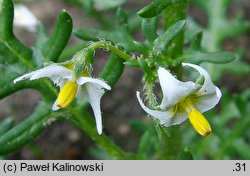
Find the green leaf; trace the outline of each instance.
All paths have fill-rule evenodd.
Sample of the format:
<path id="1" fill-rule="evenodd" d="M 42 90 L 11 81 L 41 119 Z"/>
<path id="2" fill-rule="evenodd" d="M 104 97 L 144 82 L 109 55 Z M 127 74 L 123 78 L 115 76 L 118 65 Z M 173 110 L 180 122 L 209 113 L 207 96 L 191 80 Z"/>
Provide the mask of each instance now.
<path id="1" fill-rule="evenodd" d="M 161 35 L 154 41 L 153 54 L 157 56 L 161 54 L 161 53 L 165 53 L 167 50 L 167 48 L 173 39 L 179 35 L 177 34 L 180 34 L 185 29 L 186 25 L 186 21 L 185 20 L 181 20 L 175 23 L 171 26 Z"/>
<path id="2" fill-rule="evenodd" d="M 45 93 L 45 94 L 49 92 L 50 94 L 54 95 L 56 94 L 56 90 L 52 84 L 52 83 L 45 79 L 41 80 L 33 81 L 26 80 L 28 81 L 22 81 L 18 82 L 15 84 L 14 85 L 13 80 L 27 71 L 25 67 L 21 66 L 18 64 L 6 65 L 8 64 L 1 64 L 0 62 L 0 73 L 2 76 L 0 83 L 0 88 L 1 86 L 0 93 L 0 100 L 5 97 L 13 93 L 25 88 L 30 88 L 39 90 L 41 93 Z M 54 96 L 49 96 L 52 97 Z"/>
<path id="3" fill-rule="evenodd" d="M 5 119 L 0 123 L 0 137 L 2 135 L 11 128 L 13 127 L 14 123 L 14 122 L 13 118 L 9 117 Z"/>
<path id="4" fill-rule="evenodd" d="M 24 87 L 28 86 L 24 82 L 17 85 L 14 84 L 13 81 L 16 78 L 22 73 L 25 71 L 25 68 L 22 67 L 18 64 L 14 64 L 10 65 L 6 64 L 0 64 L 0 74 L 2 75 L 0 83 L 1 88 L 0 91 L 0 99 L 1 99 L 9 95 L 14 92 L 19 90 L 23 87 Z"/>
<path id="5" fill-rule="evenodd" d="M 250 73 L 250 65 L 242 61 L 238 58 L 236 58 L 236 59 L 229 63 L 223 64 L 213 64 L 213 66 L 207 67 L 208 72 L 209 70 L 210 75 L 213 80 L 218 81 L 223 74 L 227 72 L 227 73 L 231 73 L 237 75 L 245 75 Z"/>
<path id="6" fill-rule="evenodd" d="M 219 63 L 222 64 L 231 62 L 235 59 L 235 55 L 233 53 L 227 52 L 216 52 L 206 53 L 198 52 L 195 52 L 191 53 L 185 54 L 181 56 L 185 61 L 186 62 L 190 62 L 192 63 L 199 64 L 203 62 L 215 63 Z"/>
<path id="7" fill-rule="evenodd" d="M 166 8 L 169 6 L 178 4 L 187 1 L 185 0 L 155 0 L 149 4 L 139 11 L 137 14 L 142 17 L 147 18 L 153 17 L 159 14 Z"/>
<path id="8" fill-rule="evenodd" d="M 190 45 L 190 49 L 193 50 L 200 50 L 201 48 L 201 44 L 203 33 L 202 32 L 198 32 L 197 35 L 196 33 L 192 40 Z"/>
<path id="9" fill-rule="evenodd" d="M 142 24 L 142 30 L 147 39 L 150 43 L 154 43 L 152 42 L 158 37 L 157 33 L 157 29 L 158 19 L 156 18 L 152 18 L 148 20 L 143 19 Z"/>
<path id="10" fill-rule="evenodd" d="M 0 137 L 0 155 L 8 154 L 9 153 L 21 147 L 31 141 L 35 139 L 43 130 L 49 126 L 54 122 L 61 118 L 60 114 L 52 112 L 51 108 L 52 107 L 45 104 L 47 103 L 40 103 L 39 105 L 31 116 L 20 123 L 11 129 L 1 136 Z"/>
<path id="11" fill-rule="evenodd" d="M 3 0 L 2 5 L 2 14 L 0 17 L 0 23 L 1 21 L 0 30 L 0 51 L 1 59 L 0 63 L 3 63 L 3 59 L 6 63 L 13 63 L 18 61 L 22 63 L 25 66 L 29 68 L 33 68 L 32 60 L 32 51 L 21 43 L 15 36 L 13 32 L 13 24 L 14 10 L 14 6 L 12 0 Z"/>
<path id="12" fill-rule="evenodd" d="M 125 27 L 121 27 L 116 31 L 106 31 L 95 29 L 78 29 L 73 31 L 74 34 L 81 39 L 89 41 L 89 40 L 96 41 L 104 39 L 105 40 L 113 42 L 114 44 L 122 46 L 126 51 L 133 51 L 137 49 L 137 48 L 133 41 L 134 41 L 133 37 L 130 35 Z"/>
<path id="13" fill-rule="evenodd" d="M 69 13 L 65 10 L 63 10 L 60 14 L 59 16 L 54 30 L 50 36 L 47 42 L 43 45 L 42 49 L 42 53 L 45 58 L 46 61 L 57 61 L 60 55 L 67 43 L 70 37 L 72 30 L 73 25 L 72 23 L 72 19 Z"/>

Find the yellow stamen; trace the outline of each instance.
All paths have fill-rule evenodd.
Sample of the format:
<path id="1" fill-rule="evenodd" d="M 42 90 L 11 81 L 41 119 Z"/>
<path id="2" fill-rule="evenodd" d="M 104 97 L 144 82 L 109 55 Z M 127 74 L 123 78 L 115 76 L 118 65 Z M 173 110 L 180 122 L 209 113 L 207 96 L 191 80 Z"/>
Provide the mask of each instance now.
<path id="1" fill-rule="evenodd" d="M 57 104 L 56 105 L 61 108 L 65 108 L 67 106 L 73 101 L 76 94 L 77 93 L 78 85 L 75 81 L 68 81 L 63 87 L 60 91 L 59 95 L 58 96 Z"/>
<path id="2" fill-rule="evenodd" d="M 200 135 L 204 136 L 208 136 L 212 132 L 211 127 L 209 123 L 206 119 L 203 114 L 202 114 L 194 107 L 190 98 L 187 98 L 182 102 L 179 104 L 187 111 L 189 119 L 193 127 Z"/>
<path id="3" fill-rule="evenodd" d="M 208 136 L 212 132 L 211 127 L 209 123 L 203 115 L 196 109 L 194 110 L 193 110 L 189 112 L 188 113 L 189 119 L 191 123 L 194 128 L 200 135 L 204 136 Z"/>

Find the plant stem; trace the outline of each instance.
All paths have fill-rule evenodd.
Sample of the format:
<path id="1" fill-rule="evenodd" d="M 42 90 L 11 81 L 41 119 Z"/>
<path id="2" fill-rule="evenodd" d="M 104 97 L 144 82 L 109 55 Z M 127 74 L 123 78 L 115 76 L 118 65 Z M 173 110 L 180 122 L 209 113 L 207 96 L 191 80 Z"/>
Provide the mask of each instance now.
<path id="1" fill-rule="evenodd" d="M 170 159 L 177 158 L 179 153 L 182 152 L 182 138 L 180 132 L 180 130 L 178 126 L 169 128 L 168 130 L 168 134 L 161 132 L 165 130 L 160 125 L 159 129 L 161 130 L 156 130 L 158 135 L 158 136 L 162 136 L 159 139 L 161 144 L 160 147 L 159 151 L 161 151 L 159 154 L 161 159 L 162 158 L 166 158 Z M 168 7 L 164 12 L 163 17 L 165 31 L 167 29 L 175 23 L 180 20 L 186 18 L 186 14 L 187 4 L 186 2 L 180 4 Z M 182 54 L 184 45 L 184 32 L 182 32 L 172 41 L 167 52 L 167 53 L 164 54 L 166 60 L 175 60 Z M 182 68 L 181 64 L 177 64 L 179 65 L 172 65 L 171 69 L 175 72 L 178 77 L 180 77 L 182 72 Z"/>
<path id="2" fill-rule="evenodd" d="M 88 46 L 88 50 L 89 49 L 95 50 L 99 48 L 103 48 L 109 50 L 126 61 L 130 60 L 133 56 L 131 56 L 127 54 L 123 51 L 118 48 L 118 47 L 113 45 L 109 42 L 105 41 L 99 41 L 92 43 Z"/>

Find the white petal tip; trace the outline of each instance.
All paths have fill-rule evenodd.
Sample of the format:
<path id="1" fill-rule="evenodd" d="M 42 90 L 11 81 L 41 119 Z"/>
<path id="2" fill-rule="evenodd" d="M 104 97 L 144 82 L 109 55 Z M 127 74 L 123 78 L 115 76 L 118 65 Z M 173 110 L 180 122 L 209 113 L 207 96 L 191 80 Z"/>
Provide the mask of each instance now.
<path id="1" fill-rule="evenodd" d="M 111 88 L 107 83 L 107 85 L 106 89 L 109 90 L 111 90 Z"/>
<path id="2" fill-rule="evenodd" d="M 60 109 L 61 108 L 57 106 L 53 106 L 52 109 L 54 111 L 56 111 Z"/>
<path id="3" fill-rule="evenodd" d="M 57 101 L 58 100 L 56 100 L 52 107 L 52 110 L 55 111 L 59 110 L 61 108 L 56 105 Z"/>
<path id="4" fill-rule="evenodd" d="M 221 90 L 217 87 L 216 88 L 216 94 L 219 99 L 221 98 L 222 94 Z"/>
<path id="5" fill-rule="evenodd" d="M 20 77 L 19 77 L 13 80 L 14 85 L 15 84 L 20 81 L 27 79 L 28 78 L 22 76 Z"/>
<path id="6" fill-rule="evenodd" d="M 102 123 L 101 119 L 97 118 L 96 121 L 96 126 L 98 134 L 101 135 L 102 133 L 102 129 L 103 131 L 102 127 Z"/>
<path id="7" fill-rule="evenodd" d="M 100 130 L 101 129 L 97 130 L 98 134 L 101 135 L 102 133 L 102 129 Z"/>
<path id="8" fill-rule="evenodd" d="M 160 72 L 166 71 L 166 69 L 162 67 L 159 67 L 157 71 L 159 75 L 159 71 Z"/>

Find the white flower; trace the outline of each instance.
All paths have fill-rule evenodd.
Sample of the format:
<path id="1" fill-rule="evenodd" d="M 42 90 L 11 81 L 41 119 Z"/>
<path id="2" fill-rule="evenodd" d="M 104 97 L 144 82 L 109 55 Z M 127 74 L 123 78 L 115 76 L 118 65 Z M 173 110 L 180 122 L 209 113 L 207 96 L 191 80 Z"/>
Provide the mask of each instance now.
<path id="1" fill-rule="evenodd" d="M 207 111 L 215 106 L 219 101 L 221 97 L 221 91 L 212 82 L 208 72 L 201 67 L 197 65 L 187 63 L 183 63 L 182 65 L 194 68 L 202 75 L 204 79 L 204 83 L 201 85 L 190 81 L 186 82 L 182 82 L 178 80 L 172 75 L 168 71 L 161 67 L 158 70 L 158 75 L 160 84 L 163 94 L 163 99 L 160 105 L 160 110 L 153 110 L 146 107 L 142 101 L 140 97 L 140 93 L 137 91 L 137 97 L 140 104 L 144 111 L 155 118 L 159 120 L 161 124 L 167 127 L 174 125 L 180 124 L 188 118 L 196 131 L 201 135 L 206 136 L 210 134 L 212 130 L 208 122 L 205 118 L 201 113 Z"/>
<path id="2" fill-rule="evenodd" d="M 100 106 L 100 100 L 104 93 L 104 89 L 111 90 L 111 87 L 106 83 L 100 79 L 92 78 L 83 74 L 78 78 L 74 79 L 73 75 L 73 71 L 65 67 L 54 64 L 51 65 L 46 67 L 29 73 L 15 79 L 14 82 L 15 83 L 19 81 L 27 79 L 34 80 L 45 77 L 47 77 L 53 81 L 56 85 L 60 87 L 60 92 L 52 108 L 53 110 L 57 110 L 61 108 L 65 108 L 67 106 L 72 102 L 79 91 L 81 87 L 86 91 L 86 97 L 90 104 L 93 110 L 96 122 L 98 134 L 102 134 L 102 122 Z"/>
<path id="3" fill-rule="evenodd" d="M 21 27 L 25 29 L 26 29 L 31 32 L 35 32 L 38 24 L 38 21 L 34 14 L 25 6 L 23 5 L 16 5 L 14 11 L 14 26 Z"/>

